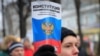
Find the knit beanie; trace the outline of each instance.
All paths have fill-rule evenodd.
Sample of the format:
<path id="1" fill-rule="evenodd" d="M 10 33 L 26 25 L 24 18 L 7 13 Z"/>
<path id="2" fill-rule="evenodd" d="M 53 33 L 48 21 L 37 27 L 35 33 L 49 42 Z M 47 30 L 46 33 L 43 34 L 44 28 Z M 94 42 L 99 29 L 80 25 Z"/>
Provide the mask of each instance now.
<path id="1" fill-rule="evenodd" d="M 61 32 L 61 41 L 62 43 L 65 37 L 66 39 L 66 36 L 72 36 L 77 37 L 77 35 L 71 30 L 64 27 L 62 27 Z"/>
<path id="2" fill-rule="evenodd" d="M 9 47 L 8 49 L 9 53 L 10 54 L 15 48 L 22 47 L 23 49 L 23 44 L 19 42 L 13 42 Z"/>

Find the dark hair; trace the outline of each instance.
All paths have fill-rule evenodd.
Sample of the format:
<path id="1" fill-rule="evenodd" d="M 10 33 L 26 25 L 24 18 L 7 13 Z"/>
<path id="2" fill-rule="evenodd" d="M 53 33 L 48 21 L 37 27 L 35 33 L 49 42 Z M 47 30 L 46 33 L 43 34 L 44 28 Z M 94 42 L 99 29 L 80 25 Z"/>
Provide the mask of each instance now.
<path id="1" fill-rule="evenodd" d="M 49 45 L 44 45 L 40 47 L 39 48 L 35 53 L 33 56 L 58 56 L 55 54 L 55 50 L 53 46 Z"/>
<path id="2" fill-rule="evenodd" d="M 68 36 L 72 36 L 76 37 L 76 34 L 71 30 L 64 27 L 62 27 L 61 32 L 61 44 L 63 42 L 64 38 Z"/>

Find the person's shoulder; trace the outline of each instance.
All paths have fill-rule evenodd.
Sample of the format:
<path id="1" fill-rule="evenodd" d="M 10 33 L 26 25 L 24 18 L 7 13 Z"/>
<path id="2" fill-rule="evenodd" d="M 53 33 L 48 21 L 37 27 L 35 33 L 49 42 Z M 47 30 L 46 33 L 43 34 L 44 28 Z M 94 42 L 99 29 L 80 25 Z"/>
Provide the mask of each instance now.
<path id="1" fill-rule="evenodd" d="M 0 51 L 0 55 L 4 52 Z"/>
<path id="2" fill-rule="evenodd" d="M 9 56 L 6 52 L 2 51 L 0 51 L 0 56 Z"/>

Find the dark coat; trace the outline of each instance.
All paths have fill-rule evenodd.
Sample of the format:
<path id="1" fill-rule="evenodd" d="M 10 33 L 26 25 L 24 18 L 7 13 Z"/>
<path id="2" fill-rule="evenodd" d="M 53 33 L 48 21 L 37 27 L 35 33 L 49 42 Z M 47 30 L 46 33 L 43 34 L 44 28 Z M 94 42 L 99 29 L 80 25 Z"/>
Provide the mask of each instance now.
<path id="1" fill-rule="evenodd" d="M 0 51 L 0 56 L 9 56 L 8 53 L 8 51 L 4 50 L 6 51 Z"/>
<path id="2" fill-rule="evenodd" d="M 85 48 L 81 47 L 80 49 L 79 47 L 79 52 L 78 56 L 88 56 L 88 55 Z"/>

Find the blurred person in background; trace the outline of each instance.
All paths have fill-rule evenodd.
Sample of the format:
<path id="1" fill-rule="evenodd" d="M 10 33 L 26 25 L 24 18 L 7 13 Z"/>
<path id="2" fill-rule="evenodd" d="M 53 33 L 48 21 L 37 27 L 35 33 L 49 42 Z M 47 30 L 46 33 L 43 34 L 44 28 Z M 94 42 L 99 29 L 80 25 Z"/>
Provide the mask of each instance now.
<path id="1" fill-rule="evenodd" d="M 10 56 L 24 56 L 24 47 L 22 43 L 20 42 L 12 42 L 10 46 L 8 47 L 9 55 Z"/>
<path id="2" fill-rule="evenodd" d="M 1 44 L 2 53 L 0 53 L 0 56 L 8 56 L 8 48 L 11 44 L 13 42 L 20 42 L 21 40 L 21 39 L 16 37 L 12 35 L 9 35 L 5 37 L 4 38 L 2 45 Z M 19 41 L 19 39 L 20 39 L 20 40 Z"/>
<path id="3" fill-rule="evenodd" d="M 24 52 L 25 52 L 24 56 L 33 56 L 34 51 L 34 47 L 28 38 L 25 38 L 23 42 L 24 48 Z"/>
<path id="4" fill-rule="evenodd" d="M 78 43 L 79 55 L 77 56 L 88 56 L 87 51 L 86 53 L 86 49 L 81 46 L 81 41 L 79 36 L 77 36 Z"/>
<path id="5" fill-rule="evenodd" d="M 49 45 L 44 45 L 40 46 L 36 52 L 35 52 L 33 56 L 57 56 L 55 53 L 55 48 L 53 46 Z"/>
<path id="6" fill-rule="evenodd" d="M 78 48 L 78 43 L 76 34 L 71 30 L 68 29 L 64 27 L 62 27 L 61 32 L 61 54 L 58 56 L 78 56 L 79 51 Z"/>
<path id="7" fill-rule="evenodd" d="M 94 51 L 93 53 L 91 49 L 90 45 L 91 47 L 90 42 L 87 43 L 87 48 L 86 48 L 88 56 L 94 56 Z"/>
<path id="8" fill-rule="evenodd" d="M 2 48 L 1 50 L 2 47 L 1 46 L 3 41 L 1 37 L 0 39 L 0 54 L 3 54 L 2 53 Z M 2 55 L 0 55 L 0 56 L 1 56 Z"/>
<path id="9" fill-rule="evenodd" d="M 0 37 L 0 52 L 1 50 L 1 46 L 3 41 Z"/>

